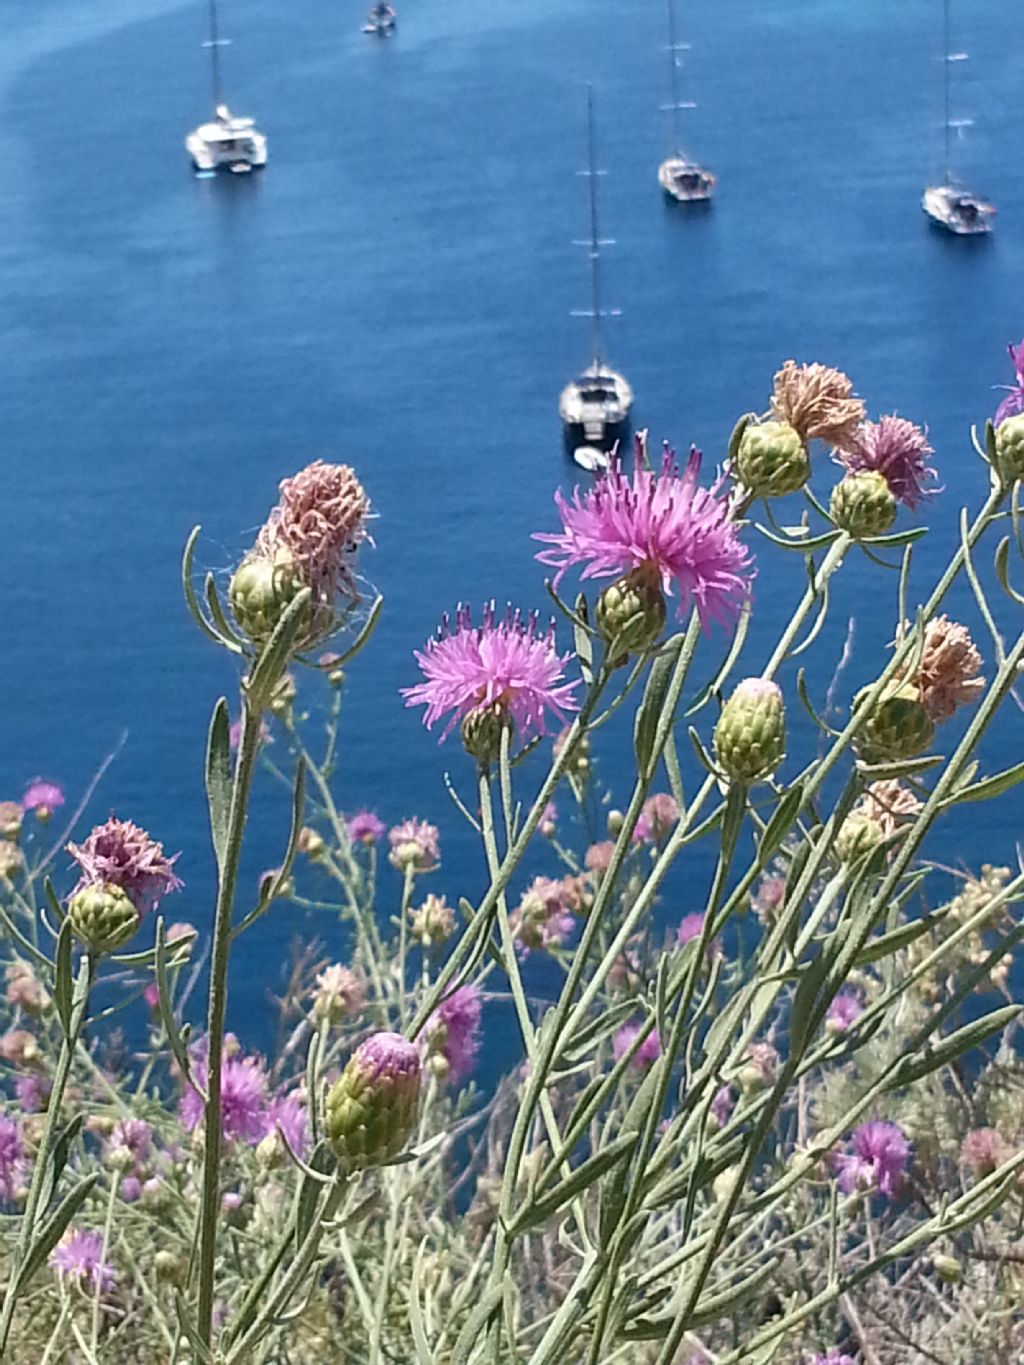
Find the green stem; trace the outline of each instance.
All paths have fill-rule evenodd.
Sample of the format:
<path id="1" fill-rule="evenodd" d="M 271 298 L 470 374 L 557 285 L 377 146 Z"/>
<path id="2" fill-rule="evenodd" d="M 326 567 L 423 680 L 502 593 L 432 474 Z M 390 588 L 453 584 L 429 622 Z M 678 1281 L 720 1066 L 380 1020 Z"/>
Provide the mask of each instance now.
<path id="1" fill-rule="evenodd" d="M 244 830 L 261 729 L 262 712 L 243 691 L 241 730 L 223 862 L 219 872 L 211 963 L 207 1035 L 207 1097 L 204 1116 L 203 1176 L 199 1220 L 199 1289 L 197 1329 L 200 1340 L 207 1346 L 211 1344 L 217 1237 L 220 1214 L 220 1172 L 222 1149 L 221 1110 L 221 1075 L 228 988 L 228 964 L 231 942 L 232 918 Z"/>
<path id="2" fill-rule="evenodd" d="M 95 963 L 91 954 L 86 954 L 82 959 L 75 985 L 75 995 L 68 1034 L 63 1039 L 46 1110 L 44 1127 L 33 1169 L 32 1178 L 14 1254 L 0 1322 L 0 1360 L 4 1357 L 20 1291 L 19 1272 L 26 1259 L 34 1236 L 43 1185 L 50 1170 L 53 1147 L 72 1061 L 85 1019 L 89 996 L 95 973 Z"/>
<path id="3" fill-rule="evenodd" d="M 805 619 L 831 575 L 840 564 L 853 542 L 849 533 L 843 532 L 831 545 L 825 558 L 817 572 L 813 573 L 803 598 L 762 672 L 764 678 L 771 679 L 784 661 Z"/>

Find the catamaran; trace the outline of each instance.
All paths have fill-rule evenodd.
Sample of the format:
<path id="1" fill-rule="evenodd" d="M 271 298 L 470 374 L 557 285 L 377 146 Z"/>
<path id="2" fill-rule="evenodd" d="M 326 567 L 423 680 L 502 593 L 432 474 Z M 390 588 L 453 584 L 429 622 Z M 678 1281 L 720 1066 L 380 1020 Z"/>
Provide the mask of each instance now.
<path id="1" fill-rule="evenodd" d="M 602 309 L 600 290 L 600 247 L 612 244 L 611 239 L 600 238 L 598 222 L 597 179 L 603 173 L 595 169 L 593 95 L 589 85 L 587 93 L 588 137 L 588 167 L 579 174 L 587 179 L 589 196 L 590 236 L 576 243 L 587 248 L 590 260 L 591 308 L 574 311 L 572 315 L 591 318 L 591 360 L 585 369 L 562 390 L 559 401 L 559 410 L 568 443 L 578 464 L 587 469 L 598 470 L 607 467 L 609 449 L 626 428 L 633 399 L 633 390 L 624 376 L 606 363 L 603 354 L 601 319 L 619 315 L 619 309 Z"/>
<path id="2" fill-rule="evenodd" d="M 229 42 L 219 36 L 216 0 L 208 0 L 209 36 L 205 45 L 210 49 L 214 119 L 193 130 L 186 138 L 185 145 L 197 172 L 210 173 L 225 168 L 235 173 L 244 173 L 265 167 L 267 157 L 267 138 L 256 127 L 253 119 L 234 116 L 222 99 L 219 49 Z"/>
<path id="3" fill-rule="evenodd" d="M 684 203 L 707 202 L 712 198 L 717 178 L 698 162 L 686 155 L 681 149 L 679 129 L 679 111 L 696 109 L 695 101 L 680 98 L 679 81 L 681 62 L 678 54 L 689 50 L 689 45 L 677 43 L 673 0 L 668 0 L 668 14 L 670 89 L 670 102 L 662 107 L 669 114 L 670 154 L 658 167 L 658 180 L 665 192 L 676 201 Z"/>
<path id="4" fill-rule="evenodd" d="M 994 204 L 958 185 L 954 180 L 951 170 L 951 144 L 953 131 L 960 137 L 961 130 L 971 125 L 972 120 L 951 117 L 951 66 L 967 60 L 967 52 L 950 50 L 950 0 L 943 0 L 943 83 L 944 95 L 943 164 L 943 183 L 925 188 L 922 200 L 922 208 L 936 224 L 957 235 L 976 235 L 990 232 L 996 209 Z"/>

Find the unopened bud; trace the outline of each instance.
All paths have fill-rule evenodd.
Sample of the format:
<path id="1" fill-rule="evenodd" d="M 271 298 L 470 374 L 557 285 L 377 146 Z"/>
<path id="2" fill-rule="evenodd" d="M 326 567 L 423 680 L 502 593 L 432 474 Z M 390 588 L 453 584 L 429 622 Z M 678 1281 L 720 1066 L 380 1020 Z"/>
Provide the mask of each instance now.
<path id="1" fill-rule="evenodd" d="M 391 1160 L 401 1152 L 414 1128 L 420 1091 L 421 1065 L 418 1048 L 399 1034 L 382 1032 L 371 1036 L 356 1049 L 328 1096 L 325 1114 L 325 1131 L 341 1167 L 347 1172 L 380 1165 Z"/>
<path id="2" fill-rule="evenodd" d="M 135 933 L 140 923 L 139 911 L 122 887 L 109 883 L 98 883 L 86 887 L 76 893 L 69 902 L 68 915 L 75 935 L 94 954 L 112 952 L 125 945 Z"/>
<path id="3" fill-rule="evenodd" d="M 1008 418 L 999 425 L 995 432 L 996 462 L 997 469 L 1005 483 L 1011 483 L 1024 477 L 1024 414 L 1019 414 Z"/>
<path id="4" fill-rule="evenodd" d="M 863 758 L 871 764 L 905 760 L 921 754 L 930 744 L 934 735 L 934 724 L 920 700 L 917 688 L 911 684 L 903 684 L 888 690 L 866 711 L 859 739 L 859 747 Z M 854 701 L 854 711 L 865 707 L 868 689 L 864 689 Z"/>
<path id="5" fill-rule="evenodd" d="M 785 753 L 786 738 L 784 705 L 781 691 L 775 683 L 762 678 L 751 678 L 740 683 L 724 706 L 714 732 L 715 755 L 721 768 L 733 780 L 749 784 L 767 777 L 780 765 Z"/>
<path id="6" fill-rule="evenodd" d="M 460 732 L 464 748 L 468 754 L 482 764 L 494 763 L 500 757 L 503 733 L 511 723 L 505 705 L 499 702 L 489 706 L 480 706 L 470 711 L 462 720 Z"/>
<path id="7" fill-rule="evenodd" d="M 658 642 L 664 629 L 667 613 L 658 570 L 652 564 L 643 564 L 631 570 L 621 579 L 604 590 L 598 600 L 596 608 L 596 623 L 599 634 L 614 655 L 613 663 L 624 662 L 629 654 L 645 654 Z"/>
<path id="8" fill-rule="evenodd" d="M 873 469 L 846 475 L 832 491 L 829 512 L 835 524 L 857 539 L 879 536 L 890 530 L 896 519 L 897 509 L 896 499 L 883 475 Z"/>
<path id="9" fill-rule="evenodd" d="M 757 497 L 778 497 L 797 491 L 806 484 L 810 476 L 810 461 L 806 445 L 796 430 L 787 423 L 771 421 L 747 425 L 742 436 L 736 458 L 737 471 L 745 487 Z"/>

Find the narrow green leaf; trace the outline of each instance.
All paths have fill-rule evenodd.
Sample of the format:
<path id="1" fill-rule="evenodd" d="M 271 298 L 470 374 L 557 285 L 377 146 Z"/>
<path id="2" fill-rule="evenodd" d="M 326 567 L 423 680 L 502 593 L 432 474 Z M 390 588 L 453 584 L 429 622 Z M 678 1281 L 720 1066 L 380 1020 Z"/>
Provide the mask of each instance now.
<path id="1" fill-rule="evenodd" d="M 247 690 L 256 708 L 260 709 L 267 704 L 288 663 L 299 626 L 311 600 L 311 591 L 308 587 L 302 589 L 284 611 L 273 632 L 261 651 L 248 683 Z"/>
<path id="2" fill-rule="evenodd" d="M 862 967 L 881 960 L 904 948 L 928 931 L 936 927 L 945 919 L 947 911 L 943 909 L 926 915 L 902 925 L 898 928 L 877 938 L 871 940 L 860 950 L 855 959 L 855 966 Z"/>
<path id="3" fill-rule="evenodd" d="M 86 1177 L 73 1187 L 46 1221 L 32 1243 L 22 1264 L 18 1269 L 14 1293 L 20 1294 L 32 1276 L 44 1263 L 66 1230 L 68 1226 L 98 1181 L 100 1173 L 96 1172 Z"/>
<path id="4" fill-rule="evenodd" d="M 425 1326 L 421 1301 L 421 1275 L 422 1259 L 426 1238 L 419 1248 L 413 1263 L 412 1276 L 409 1297 L 409 1318 L 416 1358 L 416 1365 L 434 1365 L 436 1357 L 430 1345 Z"/>
<path id="5" fill-rule="evenodd" d="M 215 703 L 208 734 L 205 780 L 213 845 L 218 868 L 223 869 L 227 848 L 233 783 L 230 753 L 230 725 L 227 699 L 222 697 Z M 259 723 L 254 718 L 250 723 Z"/>
<path id="6" fill-rule="evenodd" d="M 449 1365 L 468 1365 L 473 1350 L 479 1343 L 491 1319 L 500 1308 L 504 1297 L 504 1290 L 501 1284 L 491 1284 L 485 1288 L 476 1306 L 466 1320 L 456 1340 L 449 1359 Z"/>
<path id="7" fill-rule="evenodd" d="M 320 666 L 331 671 L 343 668 L 349 664 L 368 644 L 379 622 L 384 603 L 383 597 L 378 595 L 371 607 L 366 620 L 352 645 L 339 656 L 327 664 Z"/>
<path id="8" fill-rule="evenodd" d="M 155 967 L 158 995 L 159 1011 L 172 1053 L 184 1078 L 191 1078 L 191 1069 L 185 1046 L 174 1015 L 167 976 L 167 948 L 165 936 L 165 925 L 162 917 L 158 917 L 156 927 Z M 201 1093 L 200 1089 L 192 1079 L 193 1086 Z"/>
<path id="9" fill-rule="evenodd" d="M 971 785 L 965 787 L 955 793 L 940 804 L 940 810 L 959 803 L 988 800 L 1001 795 L 1024 780 L 1024 761 Z"/>
<path id="10" fill-rule="evenodd" d="M 585 685 L 589 687 L 593 679 L 593 639 L 588 625 L 589 619 L 589 608 L 585 593 L 579 592 L 575 604 L 575 618 L 573 625 L 575 650 Z"/>
<path id="11" fill-rule="evenodd" d="M 210 1350 L 202 1341 L 188 1307 L 180 1290 L 175 1290 L 174 1299 L 177 1321 L 192 1349 L 196 1354 L 199 1365 L 213 1365 L 214 1358 Z"/>
<path id="12" fill-rule="evenodd" d="M 567 1202 L 596 1182 L 633 1152 L 639 1132 L 631 1130 L 623 1133 L 577 1167 L 545 1196 L 524 1206 L 512 1220 L 508 1229 L 509 1236 L 514 1237 L 545 1222 Z"/>
<path id="13" fill-rule="evenodd" d="M 634 745 L 641 780 L 650 780 L 656 764 L 654 748 L 658 724 L 673 674 L 685 637 L 681 632 L 673 637 L 652 664 L 643 698 L 637 712 L 634 730 Z"/>
<path id="14" fill-rule="evenodd" d="M 891 1090 L 904 1087 L 946 1065 L 965 1053 L 982 1044 L 1021 1015 L 1021 1006 L 1017 1004 L 999 1008 L 964 1026 L 931 1045 L 927 1043 L 920 1052 L 904 1058 L 886 1087 Z"/>
<path id="15" fill-rule="evenodd" d="M 296 1248 L 301 1247 L 312 1225 L 323 1189 L 322 1183 L 310 1175 L 305 1175 L 301 1186 L 297 1202 L 295 1244 Z M 311 1154 L 307 1163 L 313 1173 L 327 1175 L 336 1163 L 327 1140 L 321 1140 Z"/>
<path id="16" fill-rule="evenodd" d="M 732 465 L 736 461 L 743 436 L 748 426 L 753 422 L 757 422 L 758 414 L 750 412 L 740 417 L 735 425 L 727 447 L 727 462 Z"/>
<path id="17" fill-rule="evenodd" d="M 826 950 L 807 965 L 801 976 L 794 996 L 790 1018 L 790 1057 L 801 1058 L 818 1020 L 824 1014 L 828 999 L 823 994 L 831 964 L 831 954 Z"/>
<path id="18" fill-rule="evenodd" d="M 207 573 L 204 586 L 205 596 L 214 624 L 221 636 L 221 642 L 234 653 L 241 654 L 245 652 L 244 642 L 227 618 L 220 601 L 216 581 L 212 573 Z"/>
<path id="19" fill-rule="evenodd" d="M 39 1196 L 38 1208 L 44 1212 L 49 1206 L 66 1166 L 71 1146 L 80 1133 L 84 1123 L 84 1116 L 77 1113 L 59 1134 L 54 1144 Z"/>
<path id="20" fill-rule="evenodd" d="M 803 804 L 804 790 L 804 782 L 800 779 L 783 795 L 765 828 L 757 847 L 757 863 L 759 868 L 765 868 L 790 831 Z"/>
<path id="21" fill-rule="evenodd" d="M 183 554 L 181 573 L 182 588 L 188 609 L 200 630 L 210 639 L 219 645 L 230 648 L 235 648 L 230 642 L 223 638 L 203 613 L 192 582 L 194 554 L 201 527 L 196 525 L 188 538 Z"/>
<path id="22" fill-rule="evenodd" d="M 70 920 L 65 918 L 58 935 L 56 950 L 54 989 L 54 1002 L 65 1038 L 70 1038 L 73 1003 L 72 942 L 72 929 Z"/>

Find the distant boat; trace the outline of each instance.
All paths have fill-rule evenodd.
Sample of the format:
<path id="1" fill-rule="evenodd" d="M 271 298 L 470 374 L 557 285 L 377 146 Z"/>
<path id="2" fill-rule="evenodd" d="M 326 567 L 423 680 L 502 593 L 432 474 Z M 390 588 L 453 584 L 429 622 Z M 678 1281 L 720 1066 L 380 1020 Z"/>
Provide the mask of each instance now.
<path id="1" fill-rule="evenodd" d="M 381 37 L 391 36 L 396 31 L 397 17 L 394 8 L 383 0 L 379 0 L 371 8 L 367 16 L 367 20 L 363 26 L 363 32 Z"/>
<path id="2" fill-rule="evenodd" d="M 265 167 L 267 156 L 267 138 L 256 127 L 253 119 L 234 116 L 222 99 L 219 48 L 228 44 L 219 34 L 216 0 L 208 0 L 209 36 L 207 43 L 211 56 L 211 71 L 214 118 L 193 130 L 186 138 L 185 145 L 197 172 L 211 173 L 224 168 L 236 173 L 244 173 Z"/>
<path id="3" fill-rule="evenodd" d="M 706 202 L 712 198 L 717 178 L 698 162 L 686 155 L 681 149 L 678 111 L 697 108 L 694 101 L 681 99 L 679 89 L 679 53 L 688 50 L 688 45 L 676 42 L 674 0 L 668 0 L 668 14 L 670 89 L 670 102 L 662 108 L 669 113 L 670 154 L 658 167 L 658 180 L 665 192 L 676 201 L 683 203 Z"/>
<path id="4" fill-rule="evenodd" d="M 951 142 L 953 133 L 971 125 L 971 119 L 954 119 L 951 115 L 950 71 L 952 64 L 967 60 L 967 52 L 951 52 L 950 47 L 950 0 L 943 0 L 943 81 L 944 103 L 943 146 L 943 182 L 939 185 L 926 187 L 921 206 L 933 221 L 952 233 L 959 235 L 976 235 L 990 232 L 996 209 L 994 204 L 956 184 L 951 173 Z"/>
<path id="5" fill-rule="evenodd" d="M 588 85 L 587 100 L 588 126 L 588 168 L 579 174 L 587 178 L 589 194 L 590 237 L 577 244 L 587 247 L 591 265 L 591 309 L 574 311 L 574 316 L 589 317 L 592 323 L 591 360 L 585 369 L 562 390 L 559 401 L 559 411 L 568 443 L 574 452 L 574 457 L 582 467 L 595 470 L 607 465 L 607 453 L 627 425 L 633 400 L 633 390 L 623 375 L 609 366 L 604 359 L 601 332 L 601 319 L 618 315 L 618 310 L 603 310 L 601 306 L 599 265 L 601 246 L 612 244 L 609 239 L 601 239 L 598 226 L 597 180 L 600 173 L 595 167 L 593 98 L 592 90 Z"/>

